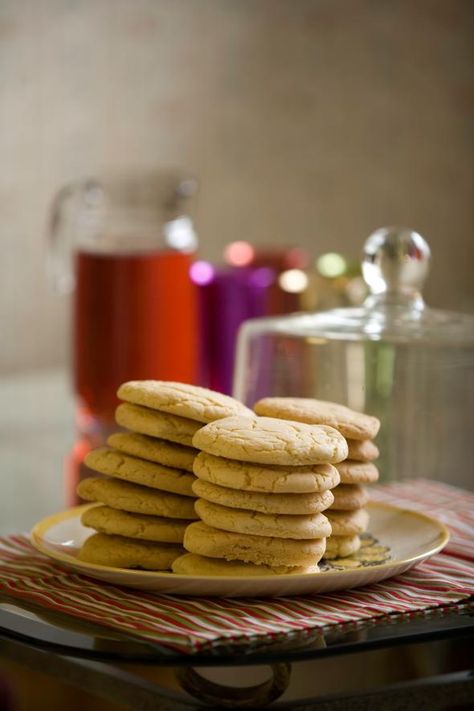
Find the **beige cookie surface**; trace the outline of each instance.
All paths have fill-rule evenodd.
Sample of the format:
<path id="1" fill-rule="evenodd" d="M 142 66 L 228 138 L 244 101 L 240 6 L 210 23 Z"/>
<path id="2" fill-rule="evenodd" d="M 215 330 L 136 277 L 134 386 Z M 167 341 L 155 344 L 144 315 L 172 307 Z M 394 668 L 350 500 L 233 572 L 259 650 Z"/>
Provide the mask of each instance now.
<path id="1" fill-rule="evenodd" d="M 326 516 L 322 513 L 303 515 L 293 515 L 254 513 L 241 509 L 234 509 L 210 502 L 203 499 L 198 499 L 195 504 L 196 512 L 203 522 L 212 527 L 227 531 L 239 533 L 247 533 L 253 535 L 300 540 L 322 538 L 331 535 L 331 527 Z"/>
<path id="2" fill-rule="evenodd" d="M 361 440 L 347 439 L 348 449 L 348 459 L 363 462 L 369 462 L 378 458 L 380 453 L 378 447 L 370 440 Z"/>
<path id="3" fill-rule="evenodd" d="M 334 427 L 342 434 L 347 437 L 359 440 L 370 439 L 376 436 L 380 426 L 380 421 L 375 417 L 355 411 L 345 406 L 336 403 L 308 398 L 275 397 L 271 398 L 265 398 L 257 402 L 254 407 L 255 411 L 258 415 L 288 419 L 310 424 L 324 424 Z"/>
<path id="4" fill-rule="evenodd" d="M 253 412 L 240 402 L 229 396 L 203 387 L 178 382 L 166 381 L 145 380 L 141 381 L 132 381 L 122 384 L 117 393 L 119 398 L 128 402 L 187 418 L 203 423 L 208 423 L 226 417 L 234 415 L 252 416 Z"/>
<path id="5" fill-rule="evenodd" d="M 102 503 L 113 508 L 134 513 L 182 519 L 197 519 L 198 517 L 194 509 L 195 498 L 155 490 L 125 481 L 100 477 L 90 477 L 81 481 L 77 488 L 78 495 L 84 500 Z"/>
<path id="6" fill-rule="evenodd" d="M 361 541 L 359 535 L 345 536 L 333 536 L 333 535 L 326 540 L 326 550 L 324 556 L 325 559 L 332 560 L 349 556 L 358 551 L 361 546 Z"/>
<path id="7" fill-rule="evenodd" d="M 265 565 L 257 565 L 250 563 L 246 563 L 239 561 L 230 561 L 202 556 L 197 554 L 190 553 L 186 553 L 174 561 L 172 565 L 172 569 L 175 574 L 198 576 L 233 576 L 238 577 L 279 575 L 288 574 L 314 574 L 320 572 L 318 565 L 303 567 L 304 566 L 290 567 L 282 566 L 272 567 Z"/>
<path id="8" fill-rule="evenodd" d="M 154 410 L 138 405 L 123 403 L 117 407 L 115 414 L 116 423 L 121 426 L 140 434 L 148 435 L 191 447 L 194 434 L 199 430 L 201 424 L 193 420 Z"/>
<path id="9" fill-rule="evenodd" d="M 237 560 L 258 565 L 281 566 L 310 566 L 317 565 L 325 550 L 326 542 L 324 538 L 320 539 L 299 541 L 271 537 L 267 537 L 224 531 L 207 525 L 201 521 L 191 524 L 186 530 L 184 540 L 184 547 L 189 552 L 209 557 L 233 561 Z"/>
<path id="10" fill-rule="evenodd" d="M 364 509 L 360 509 L 353 511 L 336 511 L 331 509 L 325 514 L 329 520 L 332 528 L 332 535 L 337 536 L 349 536 L 358 535 L 365 532 L 368 528 L 369 518 L 368 512 Z"/>
<path id="11" fill-rule="evenodd" d="M 81 517 L 81 522 L 84 526 L 92 528 L 99 532 L 103 533 L 120 535 L 129 538 L 134 538 L 159 542 L 182 543 L 186 527 L 192 521 L 181 519 L 176 519 L 147 515 L 131 513 L 102 505 L 94 505 L 84 511 Z"/>
<path id="12" fill-rule="evenodd" d="M 79 552 L 79 559 L 86 562 L 109 567 L 132 569 L 155 570 L 170 570 L 174 560 L 184 553 L 182 546 L 168 543 L 156 543 L 148 541 L 141 541 L 125 538 L 120 536 L 97 533 L 89 537 L 85 542 Z"/>
<path id="13" fill-rule="evenodd" d="M 333 428 L 264 417 L 228 417 L 209 424 L 197 431 L 193 438 L 193 445 L 207 453 L 232 459 L 260 464 L 299 465 L 340 462 L 347 457 L 347 445 L 343 436 Z"/>
<path id="14" fill-rule="evenodd" d="M 194 472 L 198 478 L 220 486 L 241 490 L 275 494 L 292 493 L 318 493 L 331 489 L 340 483 L 340 477 L 336 467 L 330 464 L 310 465 L 296 467 L 272 465 L 259 465 L 246 462 L 242 462 L 212 455 L 201 451 L 194 460 Z"/>
<path id="15" fill-rule="evenodd" d="M 107 443 L 112 448 L 130 455 L 166 466 L 183 470 L 193 472 L 193 463 L 198 451 L 191 447 L 189 447 L 154 437 L 131 432 L 116 432 L 109 436 Z"/>
<path id="16" fill-rule="evenodd" d="M 369 502 L 369 495 L 367 490 L 363 486 L 355 484 L 341 484 L 332 491 L 334 501 L 331 508 L 335 510 L 345 510 L 350 511 L 362 508 Z"/>
<path id="17" fill-rule="evenodd" d="M 330 490 L 313 494 L 282 494 L 251 492 L 226 488 L 197 478 L 193 485 L 193 491 L 196 496 L 214 503 L 238 509 L 244 509 L 257 512 L 275 514 L 309 514 L 321 512 L 330 507 L 335 500 Z"/>
<path id="18" fill-rule="evenodd" d="M 370 462 L 360 462 L 349 460 L 337 464 L 336 467 L 340 475 L 341 484 L 366 484 L 375 483 L 379 477 L 379 472 L 376 466 Z"/>
<path id="19" fill-rule="evenodd" d="M 88 467 L 98 472 L 155 489 L 188 496 L 193 496 L 192 484 L 197 478 L 192 474 L 182 470 L 175 469 L 137 458 L 109 448 L 104 447 L 92 451 L 87 454 L 84 461 Z"/>

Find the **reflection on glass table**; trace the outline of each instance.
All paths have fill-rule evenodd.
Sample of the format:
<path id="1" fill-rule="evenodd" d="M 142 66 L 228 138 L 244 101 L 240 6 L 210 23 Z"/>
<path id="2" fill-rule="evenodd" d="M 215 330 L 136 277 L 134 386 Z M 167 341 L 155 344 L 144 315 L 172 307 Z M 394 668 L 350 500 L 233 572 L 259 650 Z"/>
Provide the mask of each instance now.
<path id="1" fill-rule="evenodd" d="M 474 606 L 472 602 L 444 607 L 426 613 L 389 616 L 381 622 L 340 625 L 327 631 L 288 635 L 260 645 L 220 645 L 209 651 L 187 655 L 93 625 L 73 621 L 60 615 L 23 607 L 4 598 L 0 605 L 0 650 L 3 655 L 27 668 L 41 668 L 45 674 L 77 684 L 104 698 L 133 709 L 256 708 L 267 706 L 284 709 L 304 707 L 310 700 L 328 703 L 327 708 L 351 708 L 340 704 L 379 702 L 384 709 L 397 708 L 403 703 L 407 709 L 420 708 L 446 708 L 451 704 L 462 704 L 474 699 L 474 685 L 468 668 L 474 633 Z"/>

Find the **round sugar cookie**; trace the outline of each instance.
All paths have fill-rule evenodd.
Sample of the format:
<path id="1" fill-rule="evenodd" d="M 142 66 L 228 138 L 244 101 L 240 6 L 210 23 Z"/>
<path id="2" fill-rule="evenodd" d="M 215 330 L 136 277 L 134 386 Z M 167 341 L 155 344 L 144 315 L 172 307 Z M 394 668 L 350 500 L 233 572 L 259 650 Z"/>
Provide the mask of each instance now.
<path id="1" fill-rule="evenodd" d="M 377 468 L 372 462 L 360 462 L 349 460 L 345 461 L 337 464 L 336 467 L 340 475 L 341 484 L 368 484 L 376 482 L 380 476 Z"/>
<path id="2" fill-rule="evenodd" d="M 360 462 L 367 462 L 372 461 L 378 458 L 380 453 L 378 447 L 370 440 L 363 440 L 347 439 L 348 449 L 348 459 Z"/>
<path id="3" fill-rule="evenodd" d="M 152 436 L 178 443 L 187 446 L 192 446 L 192 441 L 193 435 L 197 432 L 201 425 L 193 420 L 166 413 L 161 412 L 137 405 L 126 403 L 122 403 L 116 408 L 115 417 L 117 424 L 138 433 Z"/>
<path id="4" fill-rule="evenodd" d="M 102 533 L 95 533 L 87 539 L 80 550 L 78 556 L 81 561 L 116 568 L 152 570 L 169 570 L 174 560 L 184 553 L 182 546 L 169 543 L 159 543 L 129 539 L 121 536 L 109 535 Z"/>
<path id="5" fill-rule="evenodd" d="M 255 404 L 254 409 L 258 415 L 287 419 L 315 425 L 324 424 L 335 428 L 346 437 L 359 440 L 371 439 L 377 434 L 381 422 L 375 417 L 355 411 L 345 406 L 336 403 L 308 398 L 278 397 L 263 398 Z"/>
<path id="6" fill-rule="evenodd" d="M 296 467 L 288 466 L 269 465 L 265 466 L 218 457 L 201 451 L 194 460 L 194 472 L 198 478 L 220 486 L 239 490 L 278 494 L 291 493 L 301 494 L 308 493 L 319 493 L 333 488 L 340 483 L 340 477 L 336 467 L 330 464 L 310 465 Z"/>
<path id="7" fill-rule="evenodd" d="M 147 515 L 130 513 L 103 505 L 93 505 L 84 511 L 81 517 L 81 522 L 84 526 L 92 528 L 99 532 L 158 542 L 182 543 L 186 527 L 191 521 L 187 519 L 176 519 Z"/>
<path id="8" fill-rule="evenodd" d="M 368 512 L 364 509 L 360 509 L 353 511 L 335 511 L 331 509 L 325 514 L 329 520 L 332 528 L 332 535 L 337 536 L 349 536 L 358 535 L 366 531 L 368 527 L 369 519 Z"/>
<path id="9" fill-rule="evenodd" d="M 128 455 L 106 447 L 102 447 L 91 451 L 85 457 L 85 464 L 90 468 L 98 472 L 155 489 L 188 496 L 193 496 L 192 484 L 197 479 L 193 474 L 154 463 Z"/>
<path id="10" fill-rule="evenodd" d="M 332 491 L 334 501 L 331 507 L 332 510 L 345 510 L 349 511 L 359 509 L 365 506 L 369 500 L 369 496 L 367 491 L 363 486 L 359 485 L 341 484 Z"/>
<path id="11" fill-rule="evenodd" d="M 240 491 L 223 487 L 198 478 L 193 485 L 193 491 L 196 496 L 211 502 L 232 508 L 243 509 L 257 512 L 273 514 L 309 514 L 321 512 L 333 505 L 334 498 L 330 490 L 314 494 L 281 494 Z"/>
<path id="12" fill-rule="evenodd" d="M 209 424 L 197 431 L 193 438 L 193 445 L 207 453 L 236 460 L 260 464 L 299 465 L 340 462 L 347 457 L 347 445 L 343 436 L 331 427 L 311 425 L 264 417 L 240 417 L 236 416 L 222 419 Z"/>
<path id="13" fill-rule="evenodd" d="M 78 495 L 84 500 L 102 503 L 113 508 L 130 512 L 155 516 L 162 516 L 167 518 L 188 519 L 196 520 L 198 516 L 194 509 L 195 499 L 189 497 L 156 490 L 125 481 L 100 477 L 90 477 L 81 481 L 77 488 Z"/>
<path id="14" fill-rule="evenodd" d="M 247 533 L 252 535 L 300 540 L 325 538 L 331 534 L 331 527 L 327 518 L 324 514 L 320 513 L 304 515 L 292 515 L 255 513 L 241 509 L 234 509 L 210 502 L 203 499 L 198 499 L 195 504 L 195 509 L 198 516 L 205 523 L 212 527 L 226 531 L 235 532 L 240 534 Z"/>
<path id="15" fill-rule="evenodd" d="M 212 558 L 216 558 L 231 561 L 241 561 L 258 565 L 281 566 L 312 566 L 317 564 L 324 553 L 326 545 L 325 538 L 300 541 L 231 532 L 221 530 L 211 527 L 201 521 L 191 524 L 186 530 L 184 540 L 184 547 L 189 552 Z"/>
<path id="16" fill-rule="evenodd" d="M 339 558 L 347 557 L 358 551 L 361 546 L 361 541 L 358 535 L 346 536 L 333 536 L 333 535 L 326 539 L 326 550 L 324 556 L 325 559 L 332 560 Z"/>
<path id="17" fill-rule="evenodd" d="M 169 467 L 180 469 L 191 472 L 193 472 L 193 463 L 198 451 L 193 448 L 153 437 L 130 432 L 116 432 L 109 436 L 107 444 L 114 449 L 139 458 Z"/>
<path id="18" fill-rule="evenodd" d="M 172 568 L 173 573 L 182 575 L 203 576 L 233 576 L 238 577 L 280 575 L 291 574 L 314 574 L 320 572 L 318 565 L 308 566 L 299 566 L 291 567 L 283 566 L 271 567 L 267 565 L 256 565 L 252 563 L 246 563 L 239 561 L 230 561 L 203 556 L 191 553 L 186 553 L 173 561 Z"/>
<path id="19" fill-rule="evenodd" d="M 234 415 L 252 416 L 253 412 L 240 402 L 229 396 L 203 387 L 178 382 L 151 380 L 125 382 L 121 385 L 117 393 L 119 398 L 128 402 L 175 415 L 195 420 L 201 423 L 208 423 L 226 417 Z"/>

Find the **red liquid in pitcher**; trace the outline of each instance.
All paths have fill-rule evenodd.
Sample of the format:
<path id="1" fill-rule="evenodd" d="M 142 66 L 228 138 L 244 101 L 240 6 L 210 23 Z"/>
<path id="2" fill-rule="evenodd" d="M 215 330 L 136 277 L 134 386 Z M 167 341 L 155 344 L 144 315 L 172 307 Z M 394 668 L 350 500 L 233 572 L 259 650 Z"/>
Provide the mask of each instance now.
<path id="1" fill-rule="evenodd" d="M 74 382 L 76 395 L 89 414 L 104 421 L 112 421 L 117 402 L 116 391 L 121 382 L 133 379 L 166 379 L 192 383 L 196 382 L 197 356 L 197 329 L 195 291 L 188 272 L 193 256 L 177 252 L 157 252 L 137 254 L 105 254 L 81 251 L 76 254 L 76 278 L 74 332 Z"/>

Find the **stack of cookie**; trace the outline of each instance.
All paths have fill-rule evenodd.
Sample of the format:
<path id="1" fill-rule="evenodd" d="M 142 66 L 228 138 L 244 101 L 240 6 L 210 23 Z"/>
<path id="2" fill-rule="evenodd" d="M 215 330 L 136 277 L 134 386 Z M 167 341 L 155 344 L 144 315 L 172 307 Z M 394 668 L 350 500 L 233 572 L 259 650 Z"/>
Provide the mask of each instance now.
<path id="1" fill-rule="evenodd" d="M 310 425 L 262 417 L 233 416 L 211 423 L 199 430 L 193 438 L 193 445 L 201 450 L 194 462 L 194 473 L 198 478 L 193 485 L 193 491 L 199 497 L 194 507 L 201 521 L 190 524 L 185 532 L 184 545 L 188 553 L 174 560 L 173 571 L 180 574 L 201 575 L 252 575 L 318 572 L 318 563 L 325 551 L 326 538 L 331 532 L 329 521 L 323 513 L 334 501 L 331 489 L 341 481 L 337 469 L 332 465 L 347 458 L 347 444 L 342 435 L 331 427 Z"/>
<path id="2" fill-rule="evenodd" d="M 233 398 L 199 387 L 178 383 L 158 381 L 132 381 L 121 386 L 117 394 L 124 402 L 117 407 L 116 422 L 131 431 L 114 433 L 107 442 L 110 446 L 95 450 L 87 455 L 85 462 L 88 467 L 106 476 L 88 478 L 79 484 L 78 493 L 81 498 L 101 504 L 88 508 L 82 515 L 81 523 L 99 532 L 86 539 L 78 557 L 88 562 L 117 567 L 168 570 L 174 560 L 184 552 L 182 545 L 185 530 L 189 523 L 198 518 L 194 508 L 196 497 L 191 487 L 196 478 L 192 472 L 196 451 L 192 446 L 192 436 L 203 424 L 234 414 L 253 414 L 247 408 Z"/>
<path id="3" fill-rule="evenodd" d="M 331 559 L 348 556 L 357 551 L 361 546 L 360 535 L 368 529 L 369 516 L 364 507 L 370 499 L 364 484 L 377 481 L 379 473 L 372 461 L 378 457 L 378 449 L 372 441 L 379 429 L 380 423 L 377 418 L 335 403 L 306 398 L 275 398 L 262 399 L 255 404 L 255 412 L 260 415 L 294 420 L 305 423 L 329 425 L 333 427 L 347 439 L 348 451 L 348 459 L 337 464 L 341 482 L 333 491 L 334 501 L 326 515 L 331 522 L 332 533 L 327 543 L 325 557 Z"/>

